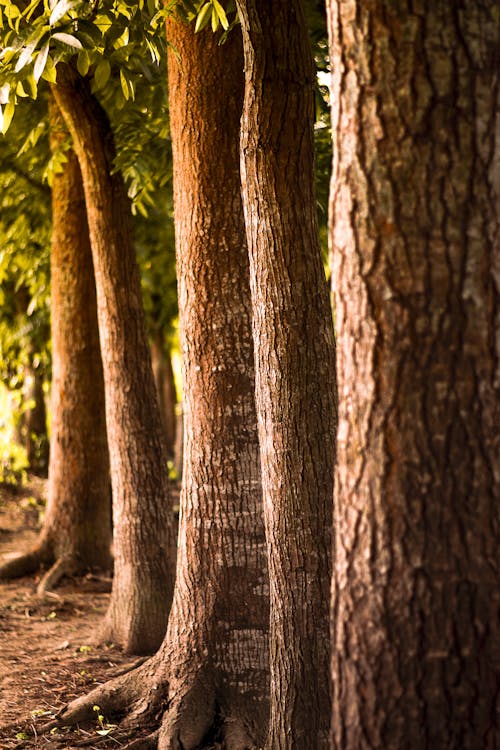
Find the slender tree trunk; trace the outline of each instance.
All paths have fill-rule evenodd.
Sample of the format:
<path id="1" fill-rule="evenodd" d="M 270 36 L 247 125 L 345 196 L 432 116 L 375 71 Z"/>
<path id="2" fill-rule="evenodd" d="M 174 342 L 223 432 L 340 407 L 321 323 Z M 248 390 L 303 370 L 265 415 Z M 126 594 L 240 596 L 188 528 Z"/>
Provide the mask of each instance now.
<path id="1" fill-rule="evenodd" d="M 109 465 L 105 417 L 104 386 L 99 340 L 94 275 L 81 173 L 76 156 L 72 150 L 67 152 L 68 160 L 61 175 L 55 175 L 52 188 L 53 229 L 51 263 L 52 381 L 51 456 L 49 470 L 48 503 L 44 526 L 44 538 L 50 542 L 55 558 L 69 558 L 79 570 L 92 567 L 109 568 L 111 564 L 111 511 Z M 65 135 L 65 129 L 56 105 L 52 101 L 50 109 L 52 148 L 56 149 Z"/>
<path id="2" fill-rule="evenodd" d="M 331 530 L 335 425 L 333 325 L 318 238 L 313 171 L 313 127 L 315 71 L 300 2 L 244 0 L 238 3 L 244 38 L 246 86 L 241 139 L 242 182 L 250 260 L 256 376 L 256 399 L 259 424 L 265 514 L 271 585 L 271 717 L 268 747 L 273 750 L 294 748 L 318 750 L 327 746 L 330 708 L 328 664 L 329 660 L 329 605 Z"/>
<path id="3" fill-rule="evenodd" d="M 339 750 L 420 748 L 470 750 L 500 747 L 499 725 L 495 723 L 500 665 L 499 584 L 500 433 L 499 306 L 500 231 L 500 15 L 497 1 L 448 3 L 359 2 L 329 2 L 333 89 L 333 130 L 335 149 L 332 205 L 332 259 L 338 333 L 339 391 L 342 395 L 336 485 L 336 560 L 333 590 L 333 746 Z"/>
<path id="4" fill-rule="evenodd" d="M 111 513 L 109 467 L 106 433 L 103 376 L 99 345 L 94 277 L 81 175 L 76 155 L 70 150 L 62 173 L 54 176 L 52 191 L 51 304 L 52 349 L 52 401 L 51 442 L 47 508 L 40 538 L 34 550 L 10 561 L 0 569 L 0 576 L 19 575 L 33 571 L 41 565 L 53 565 L 38 586 L 39 594 L 53 586 L 64 573 L 79 573 L 92 568 L 110 569 L 111 565 Z M 56 106 L 51 101 L 50 112 L 51 146 L 54 151 L 67 136 Z"/>
<path id="5" fill-rule="evenodd" d="M 129 202 L 121 174 L 111 174 L 114 156 L 112 132 L 106 115 L 89 90 L 87 81 L 74 75 L 70 68 L 61 66 L 53 93 L 71 134 L 82 172 L 96 281 L 98 316 L 105 385 L 107 427 L 113 496 L 115 570 L 111 600 L 102 636 L 123 644 L 126 650 L 139 653 L 150 652 L 158 646 L 165 632 L 173 585 L 173 517 L 169 496 L 165 449 L 145 327 L 139 276 L 131 234 Z"/>
<path id="6" fill-rule="evenodd" d="M 23 401 L 29 405 L 23 415 L 23 430 L 25 437 L 24 441 L 30 470 L 37 475 L 46 477 L 49 455 L 49 443 L 47 431 L 47 417 L 45 401 L 45 395 L 43 389 L 43 376 L 40 368 L 34 366 L 32 354 L 30 360 L 24 369 Z"/>
<path id="7" fill-rule="evenodd" d="M 91 712 L 93 701 L 110 712 L 129 710 L 128 721 L 144 721 L 146 706 L 150 714 L 166 708 L 158 740 L 159 750 L 192 750 L 221 743 L 228 750 L 262 747 L 268 720 L 269 663 L 268 652 L 269 593 L 254 393 L 254 376 L 248 260 L 240 192 L 238 127 L 243 94 L 241 38 L 236 30 L 222 48 L 209 30 L 196 35 L 192 26 L 168 21 L 167 36 L 181 61 L 172 53 L 169 59 L 170 124 L 173 147 L 176 239 L 178 254 L 179 301 L 185 392 L 186 439 L 176 586 L 166 639 L 157 654 L 143 667 L 73 703 L 61 716 L 63 722 L 75 721 Z"/>
<path id="8" fill-rule="evenodd" d="M 166 448 L 168 457 L 174 457 L 175 448 L 176 416 L 175 409 L 177 401 L 174 377 L 170 353 L 165 347 L 162 330 L 154 330 L 151 343 L 151 351 L 153 372 L 157 391 L 161 419 L 165 435 Z"/>

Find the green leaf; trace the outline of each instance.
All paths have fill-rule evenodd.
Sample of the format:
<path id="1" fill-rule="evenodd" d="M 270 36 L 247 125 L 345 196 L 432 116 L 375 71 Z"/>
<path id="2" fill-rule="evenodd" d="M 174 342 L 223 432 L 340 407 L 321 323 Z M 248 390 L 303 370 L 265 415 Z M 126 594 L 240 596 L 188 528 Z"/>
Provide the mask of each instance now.
<path id="1" fill-rule="evenodd" d="M 8 102 L 5 106 L 2 113 L 1 124 L 1 132 L 5 135 L 11 123 L 15 110 L 15 106 L 13 102 Z"/>
<path id="2" fill-rule="evenodd" d="M 29 88 L 29 93 L 32 98 L 35 99 L 37 98 L 38 87 L 33 74 L 29 74 L 25 79 L 27 84 Z"/>
<path id="3" fill-rule="evenodd" d="M 49 83 L 56 83 L 57 74 L 56 67 L 53 61 L 49 54 L 47 59 L 45 67 L 41 77 Z"/>
<path id="4" fill-rule="evenodd" d="M 32 61 L 33 53 L 37 44 L 37 38 L 28 45 L 23 49 L 21 53 L 14 69 L 16 73 L 20 71 L 26 64 Z"/>
<path id="5" fill-rule="evenodd" d="M 54 26 L 67 12 L 73 8 L 78 4 L 78 0 L 60 0 L 55 6 L 52 11 L 49 20 L 49 25 Z"/>
<path id="6" fill-rule="evenodd" d="M 94 77 L 96 88 L 100 89 L 104 88 L 110 77 L 111 71 L 111 66 L 108 60 L 102 59 L 97 65 L 94 73 Z"/>
<path id="7" fill-rule="evenodd" d="M 228 30 L 229 26 L 229 23 L 224 9 L 218 0 L 212 0 L 212 3 L 216 11 L 221 24 L 224 30 Z"/>
<path id="8" fill-rule="evenodd" d="M 12 3 L 10 1 L 6 7 L 4 12 L 5 12 L 6 17 L 10 20 L 11 20 L 20 16 L 20 11 L 18 7 Z"/>
<path id="9" fill-rule="evenodd" d="M 40 51 L 35 61 L 33 72 L 34 76 L 36 82 L 38 82 L 44 70 L 47 60 L 49 49 L 49 41 L 47 41 Z"/>
<path id="10" fill-rule="evenodd" d="M 102 42 L 103 38 L 100 29 L 92 22 L 85 20 L 78 20 L 78 29 L 79 33 L 84 34 L 89 38 L 91 45 L 98 47 Z"/>
<path id="11" fill-rule="evenodd" d="M 0 104 L 7 104 L 7 103 L 9 99 L 10 88 L 11 88 L 9 83 L 7 83 L 0 87 Z"/>
<path id="12" fill-rule="evenodd" d="M 16 95 L 22 98 L 28 97 L 29 96 L 26 92 L 23 85 L 22 81 L 18 81 L 17 85 L 16 86 Z"/>
<path id="13" fill-rule="evenodd" d="M 52 38 L 57 40 L 65 44 L 70 47 L 77 49 L 83 49 L 81 42 L 74 36 L 64 32 L 57 32 L 52 35 Z"/>
<path id="14" fill-rule="evenodd" d="M 130 94 L 127 80 L 124 73 L 122 69 L 120 71 L 120 79 L 122 91 L 125 98 L 127 101 L 129 98 Z"/>
<path id="15" fill-rule="evenodd" d="M 77 69 L 81 76 L 85 76 L 88 72 L 90 65 L 90 59 L 87 51 L 84 49 L 79 52 L 77 60 Z"/>
<path id="16" fill-rule="evenodd" d="M 212 5 L 208 2 L 201 8 L 198 14 L 195 26 L 195 33 L 199 32 L 207 25 L 210 20 Z"/>

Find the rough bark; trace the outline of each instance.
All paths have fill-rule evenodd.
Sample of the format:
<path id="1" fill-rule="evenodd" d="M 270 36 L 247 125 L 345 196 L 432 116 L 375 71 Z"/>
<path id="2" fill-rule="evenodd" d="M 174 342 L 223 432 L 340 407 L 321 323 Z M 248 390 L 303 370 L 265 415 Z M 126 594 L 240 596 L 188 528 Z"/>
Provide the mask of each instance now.
<path id="1" fill-rule="evenodd" d="M 169 350 L 165 347 L 163 334 L 162 330 L 154 330 L 151 342 L 151 349 L 152 365 L 158 398 L 161 421 L 164 430 L 167 455 L 172 459 L 175 454 L 176 426 L 176 406 L 177 400 L 173 369 Z"/>
<path id="2" fill-rule="evenodd" d="M 313 172 L 313 127 L 315 71 L 300 2 L 244 0 L 238 3 L 244 38 L 246 84 L 241 137 L 242 183 L 250 261 L 256 376 L 256 394 L 271 591 L 271 716 L 268 748 L 323 748 L 327 746 L 330 711 L 329 686 L 329 603 L 334 444 L 335 438 L 334 344 L 332 318 L 319 246 Z"/>
<path id="3" fill-rule="evenodd" d="M 178 256 L 179 301 L 185 392 L 186 439 L 176 586 L 166 639 L 157 654 L 138 671 L 101 688 L 70 706 L 58 719 L 65 723 L 87 717 L 93 702 L 112 712 L 128 712 L 127 722 L 151 720 L 151 716 L 167 706 L 158 736 L 150 739 L 163 750 L 221 747 L 234 750 L 263 746 L 268 716 L 268 645 L 269 597 L 254 391 L 254 380 L 248 260 L 239 185 L 238 128 L 243 92 L 241 37 L 235 32 L 222 49 L 209 31 L 195 35 L 192 26 L 167 22 L 167 35 L 181 62 L 172 53 L 169 60 L 170 123 L 174 158 L 175 219 Z"/>
<path id="4" fill-rule="evenodd" d="M 111 568 L 111 509 L 108 454 L 106 434 L 103 378 L 99 344 L 94 277 L 81 175 L 76 156 L 70 149 L 63 172 L 54 176 L 52 192 L 51 291 L 52 367 L 52 403 L 51 438 L 47 508 L 40 537 L 34 549 L 1 567 L 0 576 L 17 575 L 32 572 L 42 565 L 55 565 L 42 579 L 38 589 L 39 593 L 54 586 L 64 573 L 80 573 L 93 568 L 107 569 Z M 66 135 L 55 104 L 50 103 L 51 146 L 54 151 Z"/>
<path id="5" fill-rule="evenodd" d="M 68 66 L 59 66 L 57 85 L 53 87 L 54 95 L 72 137 L 82 172 L 96 282 L 98 318 L 106 397 L 106 416 L 113 497 L 114 546 L 115 565 L 112 595 L 101 637 L 119 642 L 130 652 L 147 653 L 158 647 L 164 635 L 173 588 L 173 555 L 175 547 L 171 504 L 169 496 L 165 449 L 146 333 L 139 278 L 131 232 L 129 202 L 121 174 L 112 172 L 114 155 L 113 138 L 109 122 L 102 108 L 90 93 L 87 81 L 76 76 Z"/>
<path id="6" fill-rule="evenodd" d="M 195 36 L 193 27 L 169 20 L 166 33 L 180 59 L 169 53 L 170 124 L 174 163 L 174 195 L 183 380 L 185 384 L 184 416 L 186 429 L 177 584 L 163 657 L 170 665 L 169 712 L 165 715 L 159 739 L 160 748 L 194 748 L 211 732 L 221 732 L 227 748 L 244 748 L 260 740 L 267 720 L 267 681 L 268 590 L 255 402 L 249 278 L 243 214 L 239 188 L 238 129 L 243 93 L 241 36 L 236 32 L 222 49 L 210 31 Z"/>
<path id="7" fill-rule="evenodd" d="M 500 186 L 500 9 L 496 1 L 452 3 L 362 2 L 347 0 L 328 4 L 333 76 L 333 136 L 335 149 L 331 220 L 332 259 L 338 338 L 339 391 L 341 399 L 336 487 L 336 560 L 333 583 L 333 746 L 341 750 L 419 748 L 475 749 L 499 747 L 500 735 L 496 720 L 500 651 L 499 604 L 500 410 L 500 254 L 499 190 Z"/>

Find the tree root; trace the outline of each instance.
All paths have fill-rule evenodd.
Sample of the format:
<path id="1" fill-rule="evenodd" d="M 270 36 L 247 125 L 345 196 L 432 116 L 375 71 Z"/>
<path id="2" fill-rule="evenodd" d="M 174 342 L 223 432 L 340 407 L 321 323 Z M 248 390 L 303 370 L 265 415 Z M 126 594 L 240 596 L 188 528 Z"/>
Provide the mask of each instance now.
<path id="1" fill-rule="evenodd" d="M 253 737 L 254 732 L 246 726 L 244 717 L 223 714 L 217 702 L 217 691 L 211 679 L 210 672 L 202 669 L 186 675 L 169 686 L 165 672 L 170 667 L 160 658 L 160 653 L 134 669 L 114 678 L 64 707 L 54 719 L 43 726 L 41 732 L 46 733 L 55 727 L 68 726 L 95 720 L 97 706 L 106 719 L 120 721 L 120 729 L 139 727 L 154 729 L 161 718 L 161 727 L 150 735 L 134 740 L 125 746 L 125 750 L 192 750 L 211 747 L 215 744 L 228 750 L 255 750 L 258 744 Z"/>
<path id="2" fill-rule="evenodd" d="M 136 740 L 130 743 L 125 746 L 125 750 L 157 750 L 158 744 L 159 730 L 151 734 L 146 737 Z"/>
<path id="3" fill-rule="evenodd" d="M 159 734 L 158 745 L 159 750 L 192 750 L 202 746 L 202 742 L 215 723 L 216 715 L 216 707 L 214 691 L 210 681 L 204 678 L 203 670 L 199 670 L 194 678 L 188 676 L 179 685 L 173 686 L 169 694 L 168 710 L 164 714 Z"/>
<path id="4" fill-rule="evenodd" d="M 151 662 L 154 660 L 150 659 L 132 669 L 128 670 L 73 701 L 62 708 L 52 721 L 45 724 L 41 730 L 44 734 L 55 727 L 70 726 L 82 722 L 95 720 L 96 711 L 94 707 L 98 706 L 100 712 L 108 719 L 125 717 L 122 722 L 122 726 L 131 726 L 156 721 L 161 707 L 165 702 L 165 694 L 168 686 L 160 683 Z"/>
<path id="5" fill-rule="evenodd" d="M 181 684 L 170 689 L 168 708 L 164 714 L 158 737 L 158 750 L 193 750 L 200 748 L 222 747 L 226 750 L 253 750 L 257 744 L 245 725 L 244 719 L 237 716 L 225 715 L 217 700 L 217 689 L 213 684 L 209 673 L 205 676 L 202 669 L 193 675 L 188 675 Z"/>
<path id="6" fill-rule="evenodd" d="M 48 592 L 55 588 L 56 586 L 65 575 L 68 576 L 74 574 L 78 569 L 78 565 L 76 560 L 71 557 L 63 557 L 56 560 L 56 561 L 43 576 L 37 587 L 37 596 L 43 597 Z"/>
<path id="7" fill-rule="evenodd" d="M 0 566 L 0 579 L 12 579 L 33 574 L 43 565 L 50 561 L 50 556 L 44 548 L 40 546 L 4 561 Z"/>

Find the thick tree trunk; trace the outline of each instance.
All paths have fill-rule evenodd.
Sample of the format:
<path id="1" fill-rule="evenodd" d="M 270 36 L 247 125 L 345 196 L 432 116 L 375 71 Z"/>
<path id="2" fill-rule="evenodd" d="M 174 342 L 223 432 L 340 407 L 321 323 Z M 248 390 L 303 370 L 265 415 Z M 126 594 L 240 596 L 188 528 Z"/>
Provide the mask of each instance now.
<path id="1" fill-rule="evenodd" d="M 161 421 L 164 430 L 167 454 L 170 458 L 174 458 L 175 450 L 176 428 L 176 405 L 177 401 L 174 377 L 170 353 L 165 347 L 162 330 L 154 330 L 151 342 L 151 352 L 153 372 L 157 391 Z"/>
<path id="2" fill-rule="evenodd" d="M 268 654 L 268 587 L 255 404 L 250 295 L 243 213 L 239 188 L 238 129 L 243 93 L 241 36 L 236 32 L 222 49 L 210 30 L 195 36 L 193 27 L 169 20 L 166 35 L 181 60 L 169 54 L 170 123 L 174 162 L 174 188 L 181 340 L 185 388 L 184 413 L 186 431 L 177 581 L 167 638 L 161 653 L 171 669 L 169 692 L 170 710 L 165 716 L 160 736 L 160 748 L 195 748 L 209 731 L 220 733 L 229 749 L 244 748 L 262 740 L 267 720 Z"/>
<path id="3" fill-rule="evenodd" d="M 500 415 L 499 328 L 500 166 L 500 26 L 498 2 L 433 3 L 373 2 L 330 2 L 329 15 L 333 77 L 333 132 L 335 147 L 332 211 L 332 257 L 338 339 L 339 391 L 342 395 L 336 485 L 336 558 L 333 592 L 333 746 L 339 750 L 421 748 L 467 750 L 500 747 L 500 734 L 495 719 L 500 661 L 499 591 Z"/>
<path id="4" fill-rule="evenodd" d="M 335 439 L 334 346 L 332 318 L 319 246 L 313 176 L 313 125 L 315 72 L 300 2 L 244 0 L 238 3 L 244 38 L 246 83 L 241 142 L 242 182 L 250 260 L 256 375 L 256 391 L 271 588 L 271 718 L 268 747 L 273 749 L 310 748 L 316 750 L 327 747 L 330 709 L 329 688 L 329 603 L 334 443 Z"/>
<path id="5" fill-rule="evenodd" d="M 173 517 L 169 495 L 165 449 L 146 333 L 139 277 L 131 234 L 129 202 L 121 174 L 111 174 L 114 156 L 112 133 L 105 113 L 89 91 L 87 82 L 73 74 L 69 67 L 59 66 L 57 85 L 53 87 L 54 95 L 72 136 L 82 172 L 96 281 L 99 328 L 105 385 L 107 430 L 110 457 L 113 504 L 115 568 L 111 600 L 102 637 L 120 642 L 127 651 L 142 653 L 153 651 L 159 644 L 165 632 L 173 585 Z"/>
<path id="6" fill-rule="evenodd" d="M 47 508 L 40 538 L 34 550 L 10 561 L 0 569 L 0 576 L 32 572 L 40 565 L 55 564 L 42 579 L 38 589 L 40 593 L 54 585 L 63 573 L 79 573 L 92 568 L 111 569 L 111 509 L 108 454 L 106 434 L 103 378 L 99 344 L 94 276 L 81 174 L 75 154 L 68 150 L 64 171 L 54 176 L 52 191 L 51 304 L 52 349 L 52 402 L 51 441 Z M 54 151 L 66 135 L 57 107 L 51 102 L 50 112 L 51 146 Z"/>
<path id="7" fill-rule="evenodd" d="M 93 702 L 109 713 L 128 711 L 127 722 L 150 720 L 167 706 L 160 731 L 150 742 L 161 750 L 191 750 L 218 745 L 233 750 L 263 746 L 268 720 L 269 665 L 268 649 L 269 593 L 254 393 L 254 371 L 248 262 L 240 188 L 238 138 L 243 89 L 241 38 L 236 30 L 222 48 L 209 30 L 196 35 L 192 26 L 168 21 L 167 36 L 180 61 L 172 52 L 169 59 L 170 125 L 173 145 L 176 240 L 178 253 L 179 302 L 185 391 L 186 442 L 176 585 L 166 639 L 157 654 L 137 671 L 99 688 L 69 706 L 58 719 L 65 724 L 91 715 Z"/>

